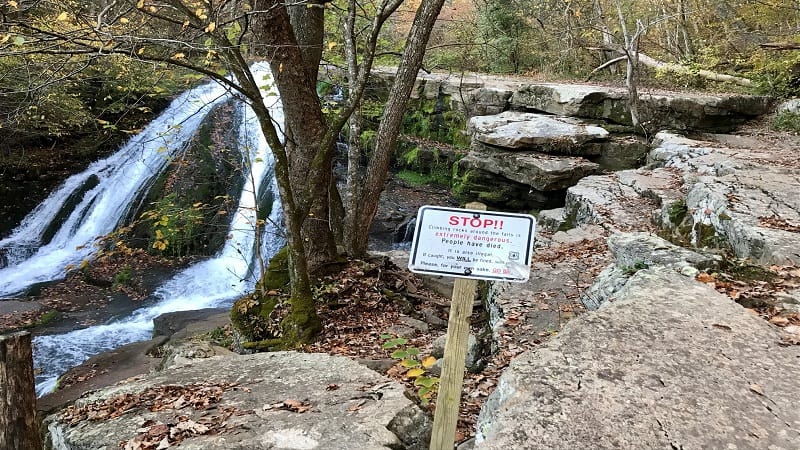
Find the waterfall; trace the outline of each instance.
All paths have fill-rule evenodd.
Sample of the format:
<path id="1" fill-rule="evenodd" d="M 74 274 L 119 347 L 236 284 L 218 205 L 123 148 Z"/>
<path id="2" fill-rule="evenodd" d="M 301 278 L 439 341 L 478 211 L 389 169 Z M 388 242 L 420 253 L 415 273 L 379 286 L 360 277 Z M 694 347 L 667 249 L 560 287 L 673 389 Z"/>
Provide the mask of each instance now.
<path id="1" fill-rule="evenodd" d="M 67 266 L 79 264 L 95 252 L 93 244 L 96 238 L 114 230 L 125 216 L 137 195 L 151 184 L 165 168 L 170 158 L 186 148 L 190 138 L 214 106 L 229 98 L 225 89 L 216 83 L 210 83 L 186 93 L 174 100 L 166 111 L 113 155 L 90 165 L 87 170 L 69 178 L 23 220 L 10 236 L 0 241 L 0 249 L 5 255 L 5 267 L 0 270 L 0 298 L 19 294 L 34 284 L 64 278 Z M 70 211 L 64 211 L 67 200 L 71 198 L 75 203 Z M 48 239 L 47 230 L 57 226 L 57 231 Z M 95 184 L 86 191 L 87 183 Z"/>
<path id="2" fill-rule="evenodd" d="M 258 276 L 257 257 L 262 256 L 264 264 L 282 245 L 281 229 L 282 211 L 274 177 L 274 160 L 252 109 L 243 102 L 236 102 L 241 109 L 238 142 L 245 161 L 245 182 L 222 249 L 213 257 L 188 267 L 156 289 L 148 306 L 136 310 L 127 318 L 58 335 L 38 336 L 34 339 L 34 364 L 40 371 L 36 378 L 38 396 L 51 391 L 59 375 L 93 355 L 133 342 L 149 339 L 152 333 L 152 319 L 163 313 L 221 306 L 253 289 Z M 23 221 L 10 237 L 0 242 L 0 248 L 42 246 L 26 258 L 0 270 L 0 296 L 20 292 L 33 283 L 56 279 L 63 275 L 65 265 L 91 257 L 93 238 L 111 231 L 123 220 L 132 202 L 163 169 L 167 156 L 183 149 L 213 106 L 231 97 L 215 82 L 188 92 L 173 102 L 170 108 L 117 153 L 69 179 Z M 49 242 L 42 242 L 48 223 L 58 216 L 64 202 L 92 176 L 99 177 L 99 183 L 84 194 L 83 198 Z M 272 200 L 270 216 L 260 235 L 256 235 L 257 207 L 267 193 Z M 283 114 L 276 92 L 262 92 L 263 98 L 273 102 L 269 107 L 273 120 L 282 124 Z M 252 69 L 256 77 L 268 75 L 268 65 L 259 62 Z M 22 258 L 24 251 L 14 251 L 15 258 Z M 58 266 L 43 273 L 38 268 Z"/>

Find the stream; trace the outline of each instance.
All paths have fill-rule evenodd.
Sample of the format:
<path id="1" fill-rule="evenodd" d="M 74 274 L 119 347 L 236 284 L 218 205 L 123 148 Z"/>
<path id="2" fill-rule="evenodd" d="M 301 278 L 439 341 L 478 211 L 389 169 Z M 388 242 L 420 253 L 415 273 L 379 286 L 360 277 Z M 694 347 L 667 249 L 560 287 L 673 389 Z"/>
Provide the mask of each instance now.
<path id="1" fill-rule="evenodd" d="M 63 278 L 70 266 L 76 266 L 96 253 L 95 240 L 122 225 L 156 180 L 166 170 L 169 161 L 187 148 L 191 139 L 213 107 L 231 99 L 231 94 L 217 83 L 208 83 L 185 93 L 174 100 L 165 111 L 113 155 L 90 165 L 85 171 L 69 178 L 25 218 L 9 237 L 0 241 L 0 250 L 4 256 L 0 264 L 0 298 L 23 294 L 30 286 Z M 143 307 L 122 319 L 61 334 L 38 336 L 34 338 L 34 365 L 39 371 L 36 377 L 37 396 L 45 395 L 54 388 L 60 375 L 94 355 L 133 342 L 150 339 L 153 327 L 152 319 L 163 313 L 223 306 L 252 289 L 257 280 L 259 256 L 266 262 L 284 244 L 280 228 L 282 212 L 274 176 L 273 158 L 253 111 L 244 101 L 237 101 L 238 146 L 246 163 L 245 182 L 222 249 L 214 256 L 186 268 L 158 287 Z M 256 235 L 256 214 L 260 199 L 274 198 L 269 219 L 260 234 Z M 266 99 L 274 121 L 282 124 L 283 116 L 277 93 L 266 90 L 261 94 Z M 256 77 L 265 77 L 269 72 L 266 63 L 257 63 L 251 69 Z"/>

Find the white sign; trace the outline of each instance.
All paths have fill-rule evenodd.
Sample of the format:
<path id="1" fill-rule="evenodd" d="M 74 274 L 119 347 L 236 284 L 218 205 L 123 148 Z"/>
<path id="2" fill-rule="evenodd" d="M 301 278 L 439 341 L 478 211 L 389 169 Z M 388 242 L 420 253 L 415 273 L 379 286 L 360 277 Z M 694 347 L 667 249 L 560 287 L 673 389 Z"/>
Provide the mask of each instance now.
<path id="1" fill-rule="evenodd" d="M 476 279 L 524 282 L 529 278 L 531 257 L 536 220 L 532 215 L 428 206 L 422 206 L 418 213 L 409 262 L 409 270 L 418 273 Z"/>

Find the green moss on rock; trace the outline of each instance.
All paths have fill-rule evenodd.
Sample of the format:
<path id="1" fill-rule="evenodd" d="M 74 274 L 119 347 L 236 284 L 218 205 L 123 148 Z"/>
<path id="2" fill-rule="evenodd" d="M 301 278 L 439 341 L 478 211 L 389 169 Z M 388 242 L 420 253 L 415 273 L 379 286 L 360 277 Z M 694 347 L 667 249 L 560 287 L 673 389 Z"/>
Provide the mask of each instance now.
<path id="1" fill-rule="evenodd" d="M 278 290 L 285 289 L 289 286 L 290 281 L 289 272 L 289 246 L 283 248 L 272 257 L 264 274 L 258 284 L 257 289 L 264 291 Z"/>
<path id="2" fill-rule="evenodd" d="M 280 297 L 276 295 L 261 295 L 257 292 L 241 298 L 235 302 L 231 310 L 231 323 L 233 327 L 238 333 L 243 341 L 258 341 L 268 339 L 275 337 L 275 326 L 272 318 L 272 314 L 276 307 L 280 302 Z"/>

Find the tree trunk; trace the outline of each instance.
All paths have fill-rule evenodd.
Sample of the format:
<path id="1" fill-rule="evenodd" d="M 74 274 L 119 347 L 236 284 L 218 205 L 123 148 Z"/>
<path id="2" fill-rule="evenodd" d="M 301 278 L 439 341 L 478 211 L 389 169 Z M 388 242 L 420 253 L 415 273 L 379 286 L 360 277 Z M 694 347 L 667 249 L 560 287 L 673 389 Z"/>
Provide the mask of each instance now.
<path id="1" fill-rule="evenodd" d="M 392 156 L 394 152 L 404 112 L 418 73 L 421 67 L 426 46 L 437 17 L 445 0 L 423 0 L 416 13 L 396 76 L 377 133 L 374 153 L 368 165 L 362 193 L 358 202 L 358 207 L 347 211 L 345 242 L 348 253 L 354 256 L 360 256 L 366 253 L 369 232 L 387 177 Z"/>
<path id="2" fill-rule="evenodd" d="M 321 1 L 291 0 L 287 4 L 287 10 L 292 28 L 301 53 L 309 84 L 314 88 L 314 99 L 316 99 L 316 84 L 323 50 L 324 28 L 324 8 Z M 305 244 L 306 256 L 310 272 L 314 273 L 336 258 L 336 246 L 330 210 L 329 191 L 319 191 L 313 195 L 313 203 L 301 229 Z M 285 126 L 287 133 L 287 151 L 291 154 L 295 152 L 294 148 L 301 139 L 295 137 L 297 133 L 305 132 L 305 124 L 301 122 L 297 130 L 298 122 L 291 122 L 287 115 Z M 314 178 L 314 183 L 310 183 L 308 178 L 296 179 L 295 183 L 315 184 L 320 183 L 331 183 L 331 170 L 327 170 L 322 178 Z M 331 169 L 331 158 L 326 158 L 319 163 Z"/>
<path id="3" fill-rule="evenodd" d="M 43 449 L 36 414 L 36 401 L 30 332 L 21 332 L 0 337 L 0 398 L 0 444 L 0 448 L 8 450 L 38 450 Z"/>
<path id="4" fill-rule="evenodd" d="M 275 141 L 274 125 L 269 120 L 269 115 L 263 103 L 253 105 L 261 121 L 261 126 L 276 157 L 276 175 L 283 205 L 289 251 L 289 266 L 292 289 L 289 311 L 282 323 L 285 341 L 291 345 L 308 342 L 321 328 L 311 292 L 309 272 L 321 262 L 317 253 L 309 252 L 327 237 L 332 237 L 327 220 L 329 180 L 331 176 L 330 163 L 332 150 L 323 144 L 327 129 L 316 93 L 316 88 L 308 74 L 305 62 L 292 30 L 285 4 L 274 0 L 257 0 L 254 5 L 256 10 L 269 12 L 254 16 L 253 31 L 258 38 L 258 43 L 270 65 L 281 99 L 287 132 L 285 145 Z"/>
<path id="5" fill-rule="evenodd" d="M 800 43 L 786 42 L 772 42 L 760 44 L 760 47 L 765 49 L 782 51 L 795 50 L 800 50 Z"/>
<path id="6" fill-rule="evenodd" d="M 316 86 L 320 62 L 322 57 L 324 34 L 324 7 L 322 1 L 290 0 L 287 5 L 290 21 L 297 41 L 300 47 L 307 73 L 312 83 Z"/>
<path id="7" fill-rule="evenodd" d="M 308 271 L 313 272 L 336 258 L 335 243 L 329 220 L 329 185 L 331 177 L 332 146 L 323 145 L 327 127 L 316 92 L 315 76 L 308 75 L 318 67 L 319 60 L 312 61 L 308 58 L 316 58 L 315 44 L 310 42 L 303 46 L 298 45 L 285 5 L 275 0 L 261 0 L 256 3 L 256 10 L 269 11 L 253 23 L 253 29 L 268 60 L 283 104 L 286 134 L 285 146 L 289 164 L 288 168 L 292 191 L 297 205 L 294 219 L 301 224 L 301 238 L 304 242 Z M 306 30 L 301 35 L 310 40 L 319 39 L 319 33 Z M 320 21 L 315 22 L 305 21 L 302 27 L 323 26 Z"/>
<path id="8" fill-rule="evenodd" d="M 752 86 L 752 81 L 746 78 L 718 73 L 707 70 L 693 70 L 685 66 L 678 64 L 659 61 L 640 52 L 636 52 L 635 56 L 641 64 L 652 68 L 664 70 L 676 73 L 686 73 L 696 75 L 713 81 L 728 82 L 743 86 Z"/>

